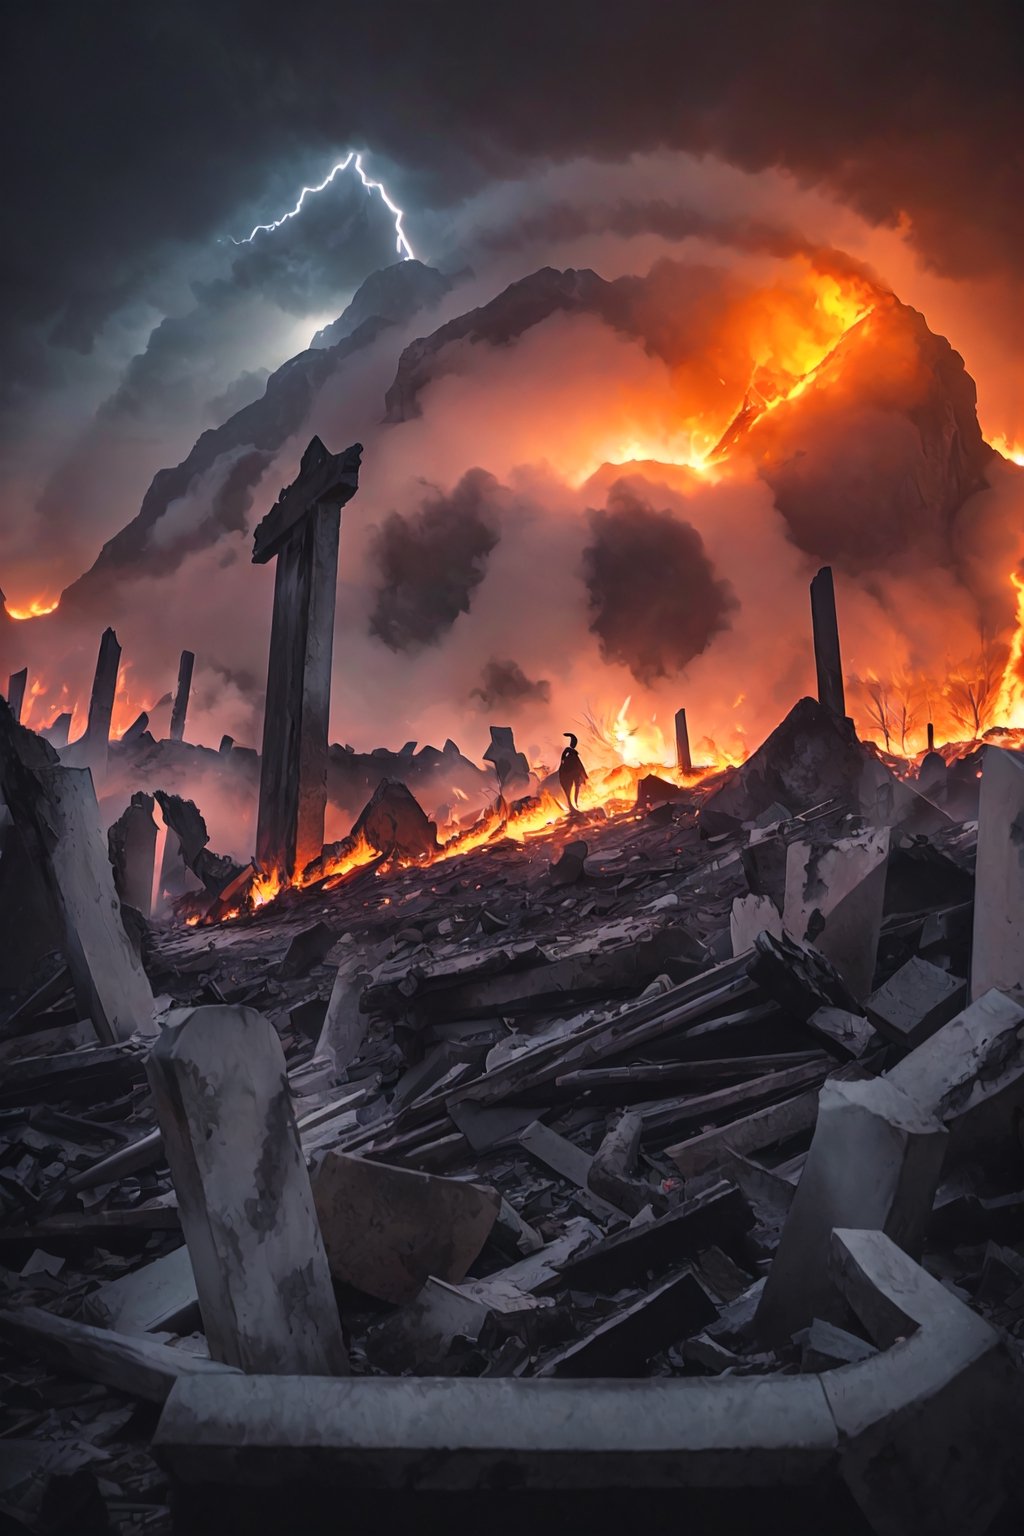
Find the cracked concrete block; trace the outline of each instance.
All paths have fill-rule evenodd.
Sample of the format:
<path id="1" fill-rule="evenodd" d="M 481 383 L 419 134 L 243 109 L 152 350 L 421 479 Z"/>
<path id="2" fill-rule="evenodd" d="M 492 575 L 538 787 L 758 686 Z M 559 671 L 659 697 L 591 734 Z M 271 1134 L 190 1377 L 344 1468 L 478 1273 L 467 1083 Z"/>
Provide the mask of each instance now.
<path id="1" fill-rule="evenodd" d="M 887 1073 L 887 1078 L 945 1124 L 950 1136 L 949 1157 L 953 1163 L 976 1157 L 990 1159 L 1019 1154 L 1018 1121 L 1024 1105 L 1024 1002 L 993 989 L 976 1000 Z"/>
<path id="2" fill-rule="evenodd" d="M 148 1072 L 189 1251 L 211 1357 L 246 1371 L 274 1375 L 332 1375 L 348 1370 L 335 1298 L 293 1110 L 280 1040 L 269 1020 L 252 1008 L 218 1005 L 178 1011 L 149 1053 Z"/>
<path id="3" fill-rule="evenodd" d="M 830 1322 L 843 1320 L 827 1267 L 831 1233 L 836 1225 L 879 1229 L 910 1253 L 919 1253 L 941 1171 L 947 1136 L 938 1118 L 923 1111 L 914 1099 L 884 1078 L 850 1081 L 832 1078 L 822 1087 L 814 1136 L 758 1309 L 755 1327 L 758 1337 L 770 1344 L 781 1344 L 818 1317 Z"/>
<path id="4" fill-rule="evenodd" d="M 860 1000 L 871 991 L 880 931 L 890 836 L 885 828 L 824 846 L 805 842 L 792 842 L 787 849 L 786 886 L 783 916 L 784 929 L 801 942 L 812 944 L 835 965 L 852 994 Z"/>
<path id="5" fill-rule="evenodd" d="M 959 1013 L 967 1001 L 967 984 L 964 979 L 950 974 L 916 955 L 902 965 L 887 981 L 867 998 L 864 1005 L 867 1016 L 885 1038 L 908 1049 L 913 1049 Z"/>
<path id="6" fill-rule="evenodd" d="M 879 1232 L 838 1230 L 832 1236 L 831 1266 L 844 1297 L 883 1350 L 858 1364 L 826 1372 L 819 1377 L 840 1436 L 842 1475 L 876 1536 L 982 1536 L 1011 1496 L 1017 1452 L 1013 1428 L 1022 1404 L 1020 1379 L 996 1331 Z"/>

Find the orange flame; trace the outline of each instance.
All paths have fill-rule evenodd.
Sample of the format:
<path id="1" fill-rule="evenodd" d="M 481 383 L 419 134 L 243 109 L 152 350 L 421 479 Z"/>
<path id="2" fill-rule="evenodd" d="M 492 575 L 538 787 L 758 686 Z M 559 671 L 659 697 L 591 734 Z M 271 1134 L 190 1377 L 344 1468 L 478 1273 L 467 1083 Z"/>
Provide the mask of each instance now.
<path id="1" fill-rule="evenodd" d="M 12 618 L 20 621 L 46 615 L 56 610 L 59 605 L 60 598 L 37 597 L 32 599 L 27 606 L 15 607 L 6 605 L 6 612 Z"/>

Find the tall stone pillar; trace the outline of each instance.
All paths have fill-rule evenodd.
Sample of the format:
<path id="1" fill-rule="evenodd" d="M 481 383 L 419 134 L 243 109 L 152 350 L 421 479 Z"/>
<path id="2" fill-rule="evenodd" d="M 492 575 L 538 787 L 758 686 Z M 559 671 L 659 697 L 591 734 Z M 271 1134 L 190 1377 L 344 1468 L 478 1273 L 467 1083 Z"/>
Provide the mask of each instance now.
<path id="1" fill-rule="evenodd" d="M 675 715 L 675 733 L 677 769 L 684 774 L 692 774 L 692 762 L 685 708 L 680 708 Z"/>
<path id="2" fill-rule="evenodd" d="M 970 985 L 970 997 L 974 1002 L 992 988 L 1010 991 L 1024 987 L 1024 865 L 1021 858 L 1022 830 L 1024 826 L 1024 762 L 1017 753 L 993 746 L 984 748 L 979 810 Z"/>
<path id="3" fill-rule="evenodd" d="M 827 566 L 820 569 L 810 585 L 810 590 L 814 647 L 819 702 L 840 718 L 845 718 L 845 698 L 832 568 Z"/>
<path id="4" fill-rule="evenodd" d="M 88 767 L 92 772 L 95 781 L 101 779 L 106 770 L 110 731 L 121 653 L 121 649 L 114 630 L 107 627 L 101 638 L 89 707 L 87 726 L 83 735 L 62 752 L 62 760 L 67 766 Z"/>
<path id="5" fill-rule="evenodd" d="M 322 851 L 326 800 L 327 751 L 340 511 L 357 491 L 362 445 L 356 444 L 338 455 L 331 455 L 318 437 L 313 437 L 302 459 L 299 475 L 255 530 L 253 563 L 277 562 L 262 750 L 256 856 L 263 871 L 290 880 Z"/>
<path id="6" fill-rule="evenodd" d="M 10 675 L 7 694 L 7 701 L 15 721 L 20 722 L 27 682 L 27 667 Z"/>
<path id="7" fill-rule="evenodd" d="M 171 740 L 183 741 L 195 656 L 191 651 L 183 650 L 181 654 L 177 684 L 172 710 L 169 735 Z"/>

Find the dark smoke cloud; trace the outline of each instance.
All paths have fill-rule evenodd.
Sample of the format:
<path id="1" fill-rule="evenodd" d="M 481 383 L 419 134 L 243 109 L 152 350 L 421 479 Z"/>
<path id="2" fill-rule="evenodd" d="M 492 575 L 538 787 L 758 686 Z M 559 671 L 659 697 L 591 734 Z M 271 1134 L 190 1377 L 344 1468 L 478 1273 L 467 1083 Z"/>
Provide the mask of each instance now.
<path id="1" fill-rule="evenodd" d="M 671 148 L 714 154 L 749 171 L 781 166 L 836 193 L 874 221 L 893 223 L 905 212 L 928 259 L 952 272 L 1014 270 L 1024 255 L 1024 205 L 1019 197 L 1016 149 L 1022 139 L 1019 7 L 1010 0 L 935 0 L 926 7 L 902 0 L 790 0 L 779 6 L 736 0 L 699 8 L 639 0 L 627 10 L 582 0 L 481 9 L 461 0 L 437 9 L 392 1 L 358 8 L 313 0 L 297 7 L 259 0 L 149 6 L 55 0 L 8 7 L 4 49 L 11 64 L 2 98 L 5 157 L 3 189 L 6 229 L 0 277 L 10 319 L 2 377 L 16 365 L 29 374 L 47 333 L 84 347 L 127 293 L 145 293 L 159 248 L 234 233 L 242 211 L 278 210 L 337 151 L 358 142 L 403 169 L 398 190 L 408 201 L 440 207 L 529 162 L 584 155 L 613 159 L 644 150 Z"/>
<path id="2" fill-rule="evenodd" d="M 675 242 L 695 237 L 740 252 L 786 259 L 803 256 L 815 270 L 838 277 L 856 276 L 875 284 L 878 280 L 866 265 L 845 252 L 813 242 L 797 229 L 757 218 L 710 216 L 688 203 L 666 199 L 620 200 L 613 203 L 556 201 L 479 232 L 472 243 L 482 251 L 513 252 L 536 244 L 543 246 L 588 235 L 611 234 L 629 238 L 650 233 Z"/>
<path id="3" fill-rule="evenodd" d="M 461 614 L 469 611 L 473 593 L 483 579 L 489 555 L 499 541 L 501 507 L 508 497 L 494 476 L 480 468 L 467 472 L 449 495 L 434 490 L 414 515 L 392 512 L 375 532 L 371 545 L 371 563 L 376 575 L 376 599 L 369 623 L 369 632 L 393 650 L 415 650 L 438 642 Z"/>
<path id="4" fill-rule="evenodd" d="M 583 552 L 583 569 L 592 615 L 590 629 L 597 635 L 605 660 L 625 663 L 639 682 L 647 684 L 682 671 L 693 659 L 705 651 L 715 635 L 730 627 L 730 615 L 738 606 L 729 582 L 718 579 L 697 529 L 666 510 L 658 511 L 620 481 L 608 490 L 607 509 L 589 511 L 592 541 Z"/>
<path id="5" fill-rule="evenodd" d="M 516 661 L 491 658 L 481 670 L 480 685 L 471 691 L 471 697 L 479 700 L 481 709 L 489 709 L 500 704 L 513 708 L 526 703 L 550 703 L 551 685 L 546 679 L 530 680 Z"/>

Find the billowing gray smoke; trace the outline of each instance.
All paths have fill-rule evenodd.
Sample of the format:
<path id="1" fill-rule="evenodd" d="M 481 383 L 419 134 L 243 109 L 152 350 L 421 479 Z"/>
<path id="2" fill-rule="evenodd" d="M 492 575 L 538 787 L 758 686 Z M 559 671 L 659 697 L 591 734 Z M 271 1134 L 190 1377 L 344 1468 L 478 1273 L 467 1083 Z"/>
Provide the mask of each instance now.
<path id="1" fill-rule="evenodd" d="M 482 669 L 479 686 L 472 690 L 471 697 L 478 700 L 482 710 L 500 704 L 510 707 L 531 703 L 548 704 L 551 696 L 551 685 L 546 679 L 530 680 L 516 661 L 510 659 L 502 660 L 491 658 Z"/>
<path id="2" fill-rule="evenodd" d="M 376 573 L 376 601 L 369 620 L 369 631 L 394 651 L 414 650 L 439 642 L 461 613 L 468 613 L 473 593 L 483 579 L 489 555 L 500 539 L 500 503 L 506 495 L 493 475 L 476 467 L 465 474 L 448 496 L 435 488 L 414 514 L 391 513 L 374 535 L 371 548 L 371 563 Z"/>
<path id="3" fill-rule="evenodd" d="M 689 524 L 639 498 L 623 481 L 616 482 L 609 490 L 606 510 L 589 511 L 592 541 L 583 552 L 584 575 L 592 616 L 590 628 L 597 635 L 604 659 L 627 664 L 637 681 L 647 684 L 679 672 L 706 649 L 715 635 L 730 626 L 730 613 L 739 606 L 729 583 L 716 577 L 699 532 Z"/>

